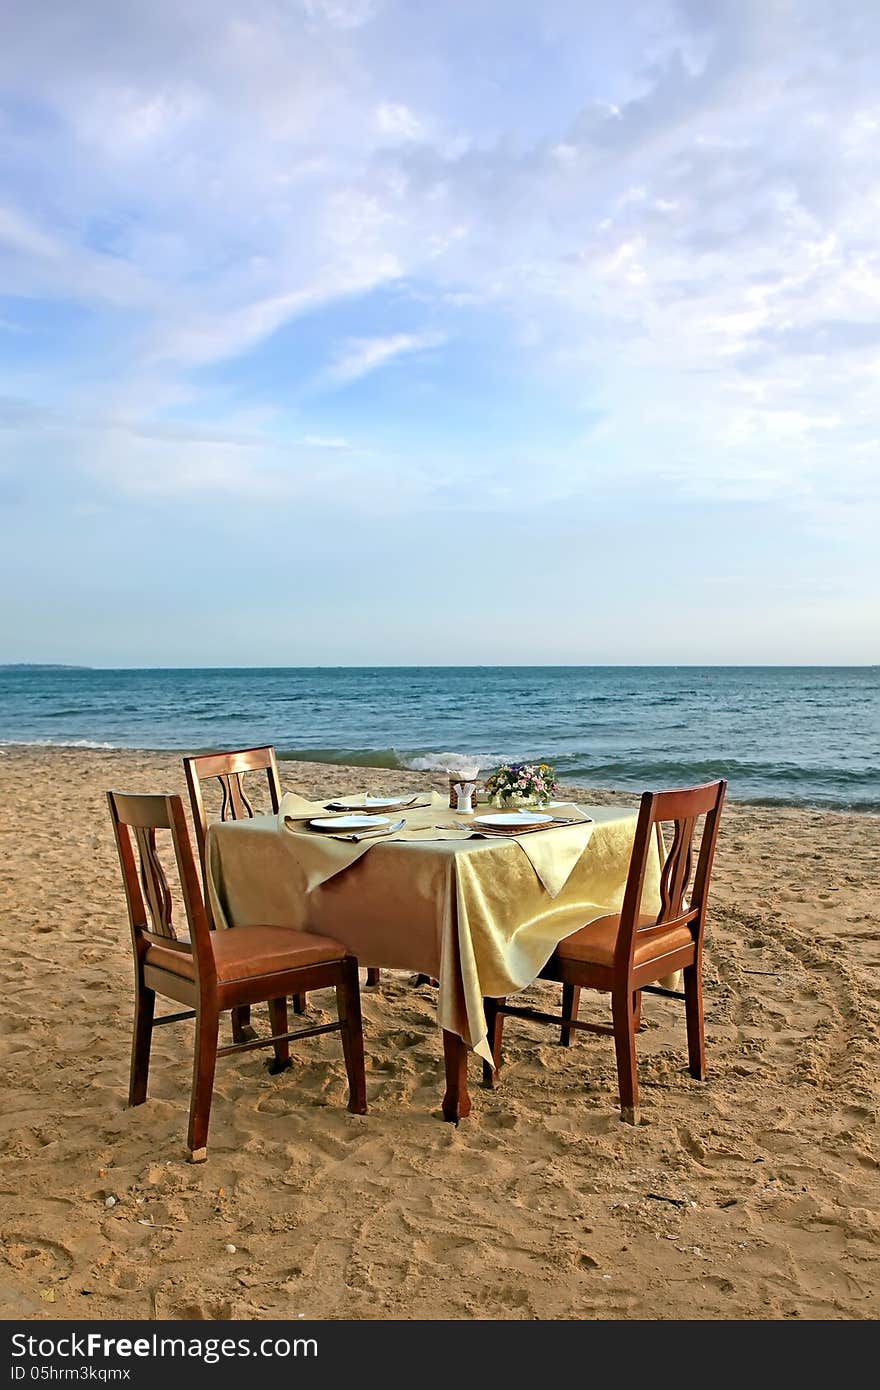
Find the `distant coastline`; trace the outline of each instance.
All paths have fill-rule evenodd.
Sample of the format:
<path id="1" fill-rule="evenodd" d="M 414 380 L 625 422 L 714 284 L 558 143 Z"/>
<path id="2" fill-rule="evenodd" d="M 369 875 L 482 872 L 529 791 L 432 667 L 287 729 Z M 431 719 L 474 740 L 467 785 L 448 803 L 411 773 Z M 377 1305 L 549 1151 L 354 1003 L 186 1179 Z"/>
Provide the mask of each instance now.
<path id="1" fill-rule="evenodd" d="M 82 671 L 95 669 L 89 666 L 57 663 L 0 663 L 0 670 L 7 671 Z"/>

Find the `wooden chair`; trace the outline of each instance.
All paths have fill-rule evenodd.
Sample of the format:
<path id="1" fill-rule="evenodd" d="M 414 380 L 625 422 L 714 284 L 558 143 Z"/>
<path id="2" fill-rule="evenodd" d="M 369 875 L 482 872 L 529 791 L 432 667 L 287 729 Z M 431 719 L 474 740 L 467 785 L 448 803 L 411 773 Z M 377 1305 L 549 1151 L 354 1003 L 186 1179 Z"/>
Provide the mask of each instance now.
<path id="1" fill-rule="evenodd" d="M 204 906 L 180 796 L 135 795 L 107 792 L 126 895 L 135 968 L 135 1013 L 130 1072 L 129 1105 L 140 1105 L 146 1098 L 153 1027 L 195 1017 L 196 1028 L 188 1142 L 192 1162 L 205 1160 L 216 1057 L 270 1045 L 274 1050 L 273 1073 L 290 1066 L 289 1041 L 340 1030 L 349 1086 L 349 1111 L 366 1113 L 365 1073 L 357 961 L 337 941 L 283 927 L 253 926 L 212 931 Z M 219 1013 L 265 1000 L 269 1005 L 273 1036 L 218 1048 Z M 288 1032 L 286 995 L 331 986 L 336 988 L 338 1022 Z M 156 831 L 170 831 L 190 939 L 179 939 L 174 925 L 172 893 L 157 851 Z M 186 1011 L 155 1018 L 156 993 L 189 1006 Z"/>
<path id="2" fill-rule="evenodd" d="M 208 903 L 206 856 L 207 821 L 201 783 L 211 777 L 219 778 L 222 793 L 221 820 L 232 820 L 255 815 L 254 808 L 247 796 L 242 781 L 242 774 L 249 772 L 266 771 L 272 810 L 277 813 L 280 805 L 281 789 L 274 746 L 261 747 L 188 757 L 183 760 L 192 809 L 205 890 L 205 902 Z M 233 1016 L 233 1030 L 236 1040 L 241 1040 L 249 1023 L 249 1010 Z M 366 972 L 367 985 L 379 984 L 380 969 L 369 967 Z M 305 1013 L 306 997 L 302 995 L 294 998 L 294 1012 Z"/>
<path id="3" fill-rule="evenodd" d="M 639 1111 L 635 1037 L 639 1024 L 642 991 L 684 1000 L 690 1075 L 703 1081 L 706 1075 L 701 970 L 708 893 L 719 823 L 727 782 L 720 781 L 695 788 L 643 794 L 641 802 L 621 913 L 602 917 L 562 940 L 538 977 L 563 984 L 562 1014 L 558 1016 L 494 999 L 486 999 L 489 1044 L 497 1067 L 501 1059 L 503 1018 L 510 1015 L 561 1026 L 561 1044 L 567 1045 L 573 1028 L 614 1036 L 622 1120 L 638 1125 Z M 640 912 L 648 853 L 656 833 L 664 860 L 660 885 L 661 907 L 657 915 Z M 612 1025 L 581 1021 L 577 1016 L 581 988 L 595 989 L 611 994 Z M 666 990 L 656 982 L 682 969 L 684 992 Z M 687 897 L 694 857 L 694 839 L 698 819 L 704 816 L 693 886 Z M 667 856 L 660 827 L 664 821 L 674 823 L 671 846 Z M 484 1084 L 491 1087 L 496 1079 L 492 1068 L 484 1062 Z"/>
<path id="4" fill-rule="evenodd" d="M 278 813 L 281 799 L 281 788 L 274 747 L 266 746 L 188 757 L 182 759 L 189 791 L 200 861 L 204 867 L 207 832 L 207 821 L 201 783 L 215 776 L 219 781 L 222 797 L 220 816 L 222 821 L 253 817 L 256 813 L 242 780 L 245 773 L 265 771 L 272 812 Z"/>
<path id="5" fill-rule="evenodd" d="M 219 781 L 222 798 L 220 816 L 222 821 L 252 818 L 256 813 L 242 780 L 245 773 L 265 771 L 272 811 L 278 813 L 281 799 L 281 788 L 275 752 L 272 746 L 220 752 L 212 754 L 184 757 L 183 762 L 190 800 L 202 873 L 206 909 L 210 915 L 206 854 L 207 822 L 202 783 L 213 777 Z M 241 1042 L 256 1036 L 250 1027 L 250 1009 L 243 1008 L 233 1012 L 232 1023 L 234 1041 Z M 306 995 L 298 994 L 293 999 L 294 1013 L 303 1014 L 306 1009 Z"/>

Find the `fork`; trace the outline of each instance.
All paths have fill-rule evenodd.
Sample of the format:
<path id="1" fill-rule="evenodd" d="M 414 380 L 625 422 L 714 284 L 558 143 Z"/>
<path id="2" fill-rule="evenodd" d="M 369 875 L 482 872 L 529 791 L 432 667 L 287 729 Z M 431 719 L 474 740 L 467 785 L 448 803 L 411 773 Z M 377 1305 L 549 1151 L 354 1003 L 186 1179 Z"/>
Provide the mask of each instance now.
<path id="1" fill-rule="evenodd" d="M 378 830 L 347 834 L 332 833 L 327 838 L 356 843 L 366 839 L 383 838 L 393 835 L 406 826 L 406 819 L 402 818 L 389 826 Z"/>

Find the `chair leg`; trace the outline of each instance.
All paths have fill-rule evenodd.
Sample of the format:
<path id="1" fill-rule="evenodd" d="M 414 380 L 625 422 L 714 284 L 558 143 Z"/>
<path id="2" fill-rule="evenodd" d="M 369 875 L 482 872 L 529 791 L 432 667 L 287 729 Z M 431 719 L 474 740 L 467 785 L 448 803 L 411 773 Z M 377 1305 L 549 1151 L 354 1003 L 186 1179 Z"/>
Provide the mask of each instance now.
<path id="1" fill-rule="evenodd" d="M 485 998 L 484 1003 L 487 1025 L 487 1041 L 495 1064 L 494 1068 L 483 1060 L 482 1069 L 483 1086 L 493 1090 L 497 1085 L 501 1059 L 502 1041 L 504 1015 L 499 1011 L 506 999 Z"/>
<path id="2" fill-rule="evenodd" d="M 257 1034 L 250 1023 L 251 1011 L 249 1004 L 233 1008 L 231 1017 L 233 1042 L 237 1044 L 255 1039 Z"/>
<path id="3" fill-rule="evenodd" d="M 216 1061 L 219 1024 L 219 1015 L 216 1007 L 209 1009 L 199 1007 L 197 1014 L 192 1088 L 188 1135 L 188 1144 L 191 1161 L 195 1163 L 204 1162 L 207 1156 L 207 1141 Z"/>
<path id="4" fill-rule="evenodd" d="M 641 1016 L 642 994 L 641 990 L 633 992 L 633 1026 L 634 1032 L 638 1032 L 640 1028 Z"/>
<path id="5" fill-rule="evenodd" d="M 631 992 L 612 996 L 612 1016 L 616 1055 L 621 1115 L 622 1121 L 636 1125 L 639 1123 L 639 1105 L 633 1005 Z"/>
<path id="6" fill-rule="evenodd" d="M 131 1054 L 129 1100 L 129 1106 L 135 1106 L 141 1104 L 146 1100 L 155 1004 L 155 991 L 140 984 L 136 989 L 135 1012 Z"/>
<path id="7" fill-rule="evenodd" d="M 690 1075 L 696 1079 L 706 1080 L 706 1068 L 703 1007 L 701 973 L 698 965 L 691 965 L 683 970 L 689 1066 Z"/>
<path id="8" fill-rule="evenodd" d="M 281 997 L 268 1001 L 272 1034 L 277 1037 L 288 1032 L 287 1004 L 286 998 Z M 283 1072 L 291 1066 L 289 1040 L 273 1042 L 274 1059 L 269 1066 L 270 1073 L 274 1075 Z"/>
<path id="9" fill-rule="evenodd" d="M 307 995 L 304 993 L 297 993 L 292 996 L 293 1008 L 294 1013 L 298 1015 L 305 1015 L 307 1004 Z"/>
<path id="10" fill-rule="evenodd" d="M 562 984 L 562 1019 L 572 1020 L 577 1018 L 581 991 L 580 987 L 567 983 Z M 567 1047 L 570 1045 L 572 1029 L 563 1023 L 560 1033 L 560 1045 Z"/>
<path id="11" fill-rule="evenodd" d="M 352 958 L 343 962 L 343 980 L 336 986 L 337 1008 L 342 1025 L 341 1036 L 349 1089 L 348 1111 L 355 1114 L 364 1114 L 367 1110 L 365 1066 L 358 969 Z"/>
<path id="12" fill-rule="evenodd" d="M 366 982 L 367 986 L 374 986 L 379 984 L 380 980 L 380 970 L 377 968 L 367 968 L 366 975 Z"/>

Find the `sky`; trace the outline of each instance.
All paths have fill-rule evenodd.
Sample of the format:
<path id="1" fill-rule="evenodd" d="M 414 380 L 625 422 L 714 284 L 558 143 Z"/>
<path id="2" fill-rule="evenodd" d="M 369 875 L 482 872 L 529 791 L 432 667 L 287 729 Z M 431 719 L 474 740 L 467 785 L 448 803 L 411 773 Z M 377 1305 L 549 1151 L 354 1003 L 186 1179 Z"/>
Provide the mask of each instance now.
<path id="1" fill-rule="evenodd" d="M 247 0 L 2 0 L 0 45 L 0 660 L 130 665 L 878 663 L 880 649 L 880 7 L 857 0 Z"/>

